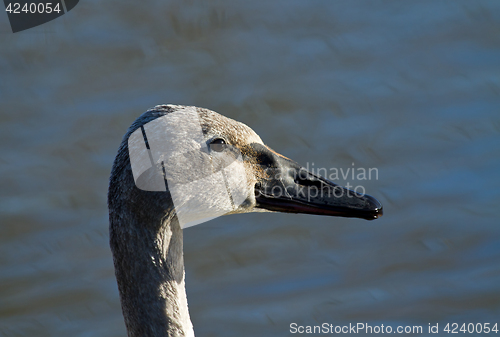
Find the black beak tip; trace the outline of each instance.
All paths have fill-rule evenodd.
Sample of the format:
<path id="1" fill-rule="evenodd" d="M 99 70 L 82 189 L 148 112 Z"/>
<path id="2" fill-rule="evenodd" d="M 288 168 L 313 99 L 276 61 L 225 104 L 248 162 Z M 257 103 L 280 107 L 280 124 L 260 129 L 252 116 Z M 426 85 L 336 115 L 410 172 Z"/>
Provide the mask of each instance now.
<path id="1" fill-rule="evenodd" d="M 373 197 L 369 195 L 365 195 L 366 200 L 367 204 L 367 209 L 371 210 L 370 211 L 370 215 L 372 215 L 367 219 L 369 220 L 373 220 L 378 218 L 382 216 L 383 214 L 383 207 L 381 203 L 376 199 Z"/>

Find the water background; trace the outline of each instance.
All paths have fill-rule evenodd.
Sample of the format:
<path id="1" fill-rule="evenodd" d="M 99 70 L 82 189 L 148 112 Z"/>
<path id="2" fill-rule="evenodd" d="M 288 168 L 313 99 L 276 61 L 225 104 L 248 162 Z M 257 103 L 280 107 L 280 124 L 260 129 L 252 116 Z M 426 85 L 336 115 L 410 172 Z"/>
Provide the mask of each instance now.
<path id="1" fill-rule="evenodd" d="M 306 166 L 345 169 L 353 167 L 378 168 L 378 178 L 369 181 L 339 180 L 341 184 L 361 185 L 384 204 L 385 216 L 375 221 L 286 214 L 249 214 L 224 217 L 184 230 L 186 281 L 191 316 L 197 336 L 289 336 L 289 323 L 303 325 L 365 323 L 376 325 L 419 325 L 457 323 L 500 323 L 500 1 L 210 1 L 160 1 L 152 3 L 82 0 L 70 13 L 47 24 L 12 35 L 6 14 L 0 14 L 0 336 L 126 336 L 108 241 L 106 194 L 110 168 L 123 134 L 134 119 L 149 107 L 165 102 L 206 107 L 248 124 L 274 149 Z"/>

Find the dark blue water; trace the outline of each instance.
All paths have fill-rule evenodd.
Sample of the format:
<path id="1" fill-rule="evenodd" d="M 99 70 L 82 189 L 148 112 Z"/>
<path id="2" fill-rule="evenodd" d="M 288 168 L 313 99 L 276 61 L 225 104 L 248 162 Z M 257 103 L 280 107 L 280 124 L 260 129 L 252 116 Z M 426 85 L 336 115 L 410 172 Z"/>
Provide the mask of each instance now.
<path id="1" fill-rule="evenodd" d="M 107 181 L 116 150 L 128 125 L 146 109 L 162 102 L 206 107 L 250 125 L 273 149 L 305 165 L 329 169 L 378 168 L 378 180 L 339 179 L 341 184 L 361 185 L 384 204 L 385 216 L 375 221 L 286 214 L 252 214 L 223 217 L 185 230 L 186 284 L 191 315 L 197 336 L 288 336 L 290 322 L 302 325 L 365 323 L 375 325 L 422 325 L 426 336 L 428 324 L 465 323 L 500 323 L 500 73 L 500 1 L 369 1 L 280 1 L 274 2 L 202 1 L 141 3 L 83 1 L 65 16 L 34 29 L 12 34 L 5 14 L 0 19 L 0 336 L 126 336 L 108 242 Z"/>

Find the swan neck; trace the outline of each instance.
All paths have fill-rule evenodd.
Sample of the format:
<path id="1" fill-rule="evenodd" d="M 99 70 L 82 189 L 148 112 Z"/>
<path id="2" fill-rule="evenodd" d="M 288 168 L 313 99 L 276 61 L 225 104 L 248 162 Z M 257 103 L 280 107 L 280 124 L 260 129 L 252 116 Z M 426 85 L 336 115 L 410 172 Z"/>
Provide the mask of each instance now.
<path id="1" fill-rule="evenodd" d="M 110 239 L 123 313 L 129 337 L 150 336 L 174 336 L 195 337 L 189 314 L 185 286 L 185 276 L 183 258 L 183 233 L 175 216 L 164 219 L 156 219 L 155 224 L 135 220 L 130 213 L 128 217 L 119 217 L 123 219 L 128 219 L 128 223 L 117 224 L 114 217 L 110 214 Z"/>

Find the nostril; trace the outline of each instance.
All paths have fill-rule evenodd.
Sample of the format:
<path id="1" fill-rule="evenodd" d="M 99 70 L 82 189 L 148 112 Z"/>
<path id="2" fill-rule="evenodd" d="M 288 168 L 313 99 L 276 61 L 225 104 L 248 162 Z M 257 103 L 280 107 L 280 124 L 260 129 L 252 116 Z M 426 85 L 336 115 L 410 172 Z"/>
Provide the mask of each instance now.
<path id="1" fill-rule="evenodd" d="M 304 186 L 311 187 L 315 187 L 319 189 L 321 189 L 325 186 L 320 180 L 314 179 L 308 179 L 308 177 L 304 178 L 300 176 L 300 173 L 294 180 L 295 183 Z"/>

